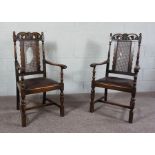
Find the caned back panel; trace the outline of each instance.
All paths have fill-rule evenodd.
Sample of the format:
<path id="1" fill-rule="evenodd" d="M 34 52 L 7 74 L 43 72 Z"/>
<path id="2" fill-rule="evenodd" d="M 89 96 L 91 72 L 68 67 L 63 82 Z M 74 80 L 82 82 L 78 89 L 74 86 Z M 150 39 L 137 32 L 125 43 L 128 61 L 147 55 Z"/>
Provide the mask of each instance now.
<path id="1" fill-rule="evenodd" d="M 21 58 L 21 66 L 24 70 L 22 71 L 27 72 L 35 72 L 40 71 L 40 58 L 39 43 L 38 41 L 20 41 Z"/>
<path id="2" fill-rule="evenodd" d="M 113 71 L 124 72 L 131 72 L 132 66 L 133 55 L 133 51 L 131 51 L 132 47 L 132 42 L 130 41 L 117 41 L 116 47 L 114 49 L 113 64 L 112 69 Z"/>
<path id="3" fill-rule="evenodd" d="M 41 71 L 42 67 L 41 59 L 42 55 L 42 49 L 40 49 L 40 47 L 39 42 L 43 40 L 43 35 L 36 32 L 30 33 L 31 32 L 24 33 L 26 32 L 21 32 L 16 35 L 16 41 L 19 41 L 20 53 L 20 63 L 22 70 L 23 73 L 36 73 Z"/>
<path id="4" fill-rule="evenodd" d="M 111 37 L 112 45 L 112 47 L 110 52 L 111 62 L 110 69 L 109 67 L 110 72 L 124 74 L 128 74 L 133 73 L 133 65 L 135 65 L 137 57 L 138 47 L 139 39 L 141 39 L 138 35 L 134 34 L 116 34 Z"/>

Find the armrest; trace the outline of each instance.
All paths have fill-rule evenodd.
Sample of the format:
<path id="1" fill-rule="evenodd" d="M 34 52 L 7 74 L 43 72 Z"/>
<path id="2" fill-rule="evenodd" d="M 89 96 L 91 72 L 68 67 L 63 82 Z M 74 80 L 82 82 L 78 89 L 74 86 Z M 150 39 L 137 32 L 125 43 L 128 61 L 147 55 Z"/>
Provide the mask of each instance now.
<path id="1" fill-rule="evenodd" d="M 137 73 L 139 72 L 140 68 L 139 64 L 138 66 L 137 64 L 134 68 L 134 72 Z"/>
<path id="2" fill-rule="evenodd" d="M 45 60 L 45 63 L 50 65 L 62 67 L 60 68 L 65 69 L 67 68 L 67 66 L 62 64 L 58 64 Z"/>
<path id="3" fill-rule="evenodd" d="M 106 61 L 99 63 L 93 63 L 89 66 L 92 67 L 96 67 L 98 65 L 103 65 L 108 63 L 107 59 Z"/>

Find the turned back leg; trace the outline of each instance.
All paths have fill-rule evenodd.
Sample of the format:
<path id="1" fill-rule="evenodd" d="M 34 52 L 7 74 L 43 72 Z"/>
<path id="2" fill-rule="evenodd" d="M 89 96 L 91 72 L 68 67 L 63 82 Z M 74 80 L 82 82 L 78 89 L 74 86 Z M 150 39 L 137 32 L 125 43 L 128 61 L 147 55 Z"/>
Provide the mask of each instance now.
<path id="1" fill-rule="evenodd" d="M 18 87 L 16 87 L 16 109 L 19 110 L 20 108 L 20 96 Z"/>
<path id="2" fill-rule="evenodd" d="M 43 104 L 47 103 L 46 102 L 46 92 L 43 92 Z"/>
<path id="3" fill-rule="evenodd" d="M 135 97 L 136 93 L 134 91 L 131 95 L 130 108 L 131 108 L 129 112 L 129 123 L 133 123 L 134 107 L 135 107 Z"/>
<path id="4" fill-rule="evenodd" d="M 109 89 L 105 88 L 104 99 L 105 103 L 107 100 L 108 90 Z"/>
<path id="5" fill-rule="evenodd" d="M 91 96 L 90 108 L 90 112 L 94 112 L 94 106 L 95 92 L 95 88 L 92 84 L 91 94 L 90 98 Z"/>

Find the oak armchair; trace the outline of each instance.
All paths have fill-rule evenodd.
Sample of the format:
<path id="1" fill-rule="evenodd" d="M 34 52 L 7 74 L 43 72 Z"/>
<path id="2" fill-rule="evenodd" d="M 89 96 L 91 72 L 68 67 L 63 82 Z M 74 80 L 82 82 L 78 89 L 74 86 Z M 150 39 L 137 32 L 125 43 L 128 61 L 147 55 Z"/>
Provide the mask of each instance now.
<path id="1" fill-rule="evenodd" d="M 90 108 L 90 112 L 94 112 L 94 104 L 97 102 L 101 102 L 118 106 L 126 108 L 130 109 L 129 110 L 129 123 L 133 123 L 133 113 L 135 105 L 136 88 L 137 82 L 137 76 L 140 68 L 139 65 L 139 60 L 141 41 L 142 37 L 141 32 L 139 35 L 135 34 L 128 34 L 124 33 L 126 34 L 113 34 L 115 35 L 110 34 L 109 48 L 108 52 L 108 56 L 107 60 L 101 63 L 94 63 L 89 66 L 93 68 L 93 73 L 91 87 L 91 97 Z M 131 96 L 130 105 L 123 105 L 118 103 L 110 102 L 107 100 L 108 90 L 109 89 L 131 93 Z M 96 67 L 100 65 L 106 65 L 106 70 L 105 77 L 97 80 L 95 79 L 96 71 Z M 95 97 L 95 87 L 103 88 L 105 89 L 104 96 L 94 101 Z M 121 78 L 115 75 L 123 75 L 131 77 L 132 78 Z M 112 45 L 113 46 L 113 50 L 111 50 Z M 135 64 L 135 66 L 132 65 Z"/>
<path id="2" fill-rule="evenodd" d="M 39 108 L 44 106 L 55 105 L 60 108 L 60 116 L 64 117 L 64 96 L 63 89 L 64 91 L 63 73 L 63 69 L 67 69 L 67 66 L 62 64 L 57 64 L 49 61 L 45 59 L 44 42 L 44 36 L 43 31 L 41 34 L 36 32 L 31 33 L 29 32 L 21 32 L 17 34 L 16 35 L 14 31 L 13 34 L 14 50 L 15 68 L 16 80 L 17 106 L 17 110 L 19 110 L 20 108 L 21 114 L 21 118 L 22 126 L 25 127 L 27 123 L 26 112 L 28 110 L 34 109 L 35 108 Z M 42 104 L 37 106 L 27 107 L 26 98 L 27 95 L 31 94 L 35 94 L 37 93 L 43 93 L 43 99 Z M 53 80 L 46 77 L 46 65 L 48 65 L 60 67 L 60 81 L 58 82 Z M 60 91 L 60 104 L 58 104 L 51 100 L 46 97 L 46 92 L 54 90 L 56 90 L 59 89 Z M 24 77 L 29 77 L 29 75 L 43 75 L 40 77 L 26 78 Z M 16 45 L 17 40 L 19 43 L 20 52 L 18 54 L 17 47 L 17 43 Z"/>

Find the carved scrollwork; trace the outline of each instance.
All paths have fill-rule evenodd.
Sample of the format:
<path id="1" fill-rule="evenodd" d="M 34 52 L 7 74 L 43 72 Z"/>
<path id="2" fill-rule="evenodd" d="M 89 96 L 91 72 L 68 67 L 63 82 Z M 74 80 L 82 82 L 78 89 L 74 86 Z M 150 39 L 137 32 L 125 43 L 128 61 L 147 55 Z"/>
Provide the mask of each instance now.
<path id="1" fill-rule="evenodd" d="M 16 40 L 22 41 L 23 40 L 42 40 L 42 35 L 40 33 L 34 32 L 30 33 L 32 32 L 21 32 L 16 35 Z"/>
<path id="2" fill-rule="evenodd" d="M 115 34 L 112 36 L 112 40 L 132 40 L 130 41 L 135 40 L 139 41 L 138 40 L 140 39 L 141 35 L 141 33 L 138 37 L 138 35 L 133 33 L 128 34 L 126 33 L 122 34 L 118 33 L 120 34 Z"/>

